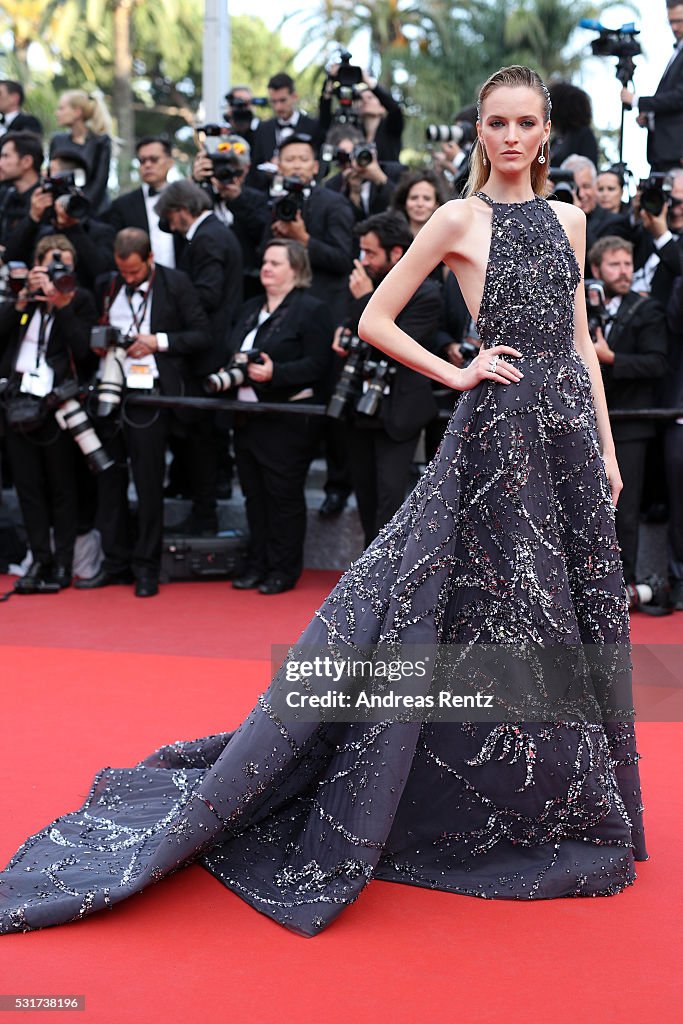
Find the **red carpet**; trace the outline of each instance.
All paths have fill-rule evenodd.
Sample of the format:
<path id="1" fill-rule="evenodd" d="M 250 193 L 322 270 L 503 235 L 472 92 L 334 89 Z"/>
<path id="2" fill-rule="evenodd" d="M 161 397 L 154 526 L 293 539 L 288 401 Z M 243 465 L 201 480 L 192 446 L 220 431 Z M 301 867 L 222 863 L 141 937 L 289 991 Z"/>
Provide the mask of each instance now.
<path id="1" fill-rule="evenodd" d="M 295 937 L 247 907 L 199 867 L 192 867 L 104 915 L 63 928 L 0 938 L 0 994 L 86 995 L 86 1011 L 73 1019 L 91 1024 L 166 1022 L 259 1024 L 388 1022 L 477 1024 L 531 1018 L 544 1024 L 666 1024 L 680 1020 L 680 923 L 683 913 L 680 889 L 680 755 L 683 726 L 643 722 L 638 730 L 651 862 L 640 865 L 637 884 L 619 897 L 529 904 L 492 902 L 374 882 L 328 931 L 311 941 Z M 57 596 L 15 597 L 0 609 L 2 716 L 0 720 L 0 861 L 5 862 L 25 836 L 83 800 L 94 772 L 105 764 L 130 765 L 164 742 L 233 728 L 269 680 L 270 643 L 294 641 L 335 578 L 333 573 L 308 573 L 295 592 L 272 598 L 234 592 L 223 583 L 168 586 L 155 601 L 135 601 L 129 588 L 110 588 L 90 595 L 69 591 Z M 671 643 L 681 640 L 683 614 L 659 620 L 634 618 L 634 642 Z"/>

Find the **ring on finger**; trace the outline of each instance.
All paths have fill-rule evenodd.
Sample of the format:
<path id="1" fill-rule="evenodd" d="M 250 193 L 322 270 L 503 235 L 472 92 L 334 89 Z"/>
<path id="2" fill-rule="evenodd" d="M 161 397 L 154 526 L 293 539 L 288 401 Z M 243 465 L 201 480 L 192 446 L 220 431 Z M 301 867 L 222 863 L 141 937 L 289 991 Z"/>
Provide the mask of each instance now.
<path id="1" fill-rule="evenodd" d="M 489 363 L 489 368 L 490 372 L 495 373 L 496 371 L 497 365 L 500 357 L 498 355 L 494 355 L 491 359 Z"/>

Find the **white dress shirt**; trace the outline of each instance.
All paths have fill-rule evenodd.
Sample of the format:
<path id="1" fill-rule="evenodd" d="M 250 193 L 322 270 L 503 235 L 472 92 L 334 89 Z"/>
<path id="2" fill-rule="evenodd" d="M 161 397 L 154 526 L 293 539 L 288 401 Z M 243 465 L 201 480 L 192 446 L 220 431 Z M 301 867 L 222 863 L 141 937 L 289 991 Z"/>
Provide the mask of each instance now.
<path id="1" fill-rule="evenodd" d="M 175 255 L 173 235 L 159 229 L 159 218 L 154 208 L 159 198 L 160 192 L 152 196 L 149 195 L 149 188 L 148 184 L 143 184 L 142 189 L 145 202 L 151 246 L 155 261 L 164 266 L 175 268 Z"/>

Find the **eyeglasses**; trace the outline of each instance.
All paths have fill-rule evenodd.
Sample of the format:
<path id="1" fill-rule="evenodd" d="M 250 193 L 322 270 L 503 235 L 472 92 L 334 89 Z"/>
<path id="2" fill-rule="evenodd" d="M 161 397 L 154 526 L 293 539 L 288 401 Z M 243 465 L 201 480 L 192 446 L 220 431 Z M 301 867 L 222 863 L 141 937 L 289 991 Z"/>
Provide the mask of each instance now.
<path id="1" fill-rule="evenodd" d="M 150 163 L 155 164 L 161 161 L 161 156 L 145 156 L 143 157 L 138 157 L 138 163 L 142 166 L 143 164 Z"/>

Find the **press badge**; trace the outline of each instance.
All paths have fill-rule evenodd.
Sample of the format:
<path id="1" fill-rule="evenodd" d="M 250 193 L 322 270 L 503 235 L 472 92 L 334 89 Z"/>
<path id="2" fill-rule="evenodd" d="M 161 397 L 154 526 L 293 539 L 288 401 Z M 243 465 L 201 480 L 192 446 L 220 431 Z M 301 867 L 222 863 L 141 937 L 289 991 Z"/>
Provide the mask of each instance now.
<path id="1" fill-rule="evenodd" d="M 32 395 L 39 398 L 43 398 L 52 392 L 54 380 L 54 371 L 48 364 L 43 361 L 33 370 L 22 373 L 20 389 L 21 393 Z"/>
<path id="2" fill-rule="evenodd" d="M 126 384 L 129 389 L 152 390 L 154 386 L 154 377 L 152 367 L 145 363 L 137 363 L 133 362 L 129 367 L 126 379 Z"/>

